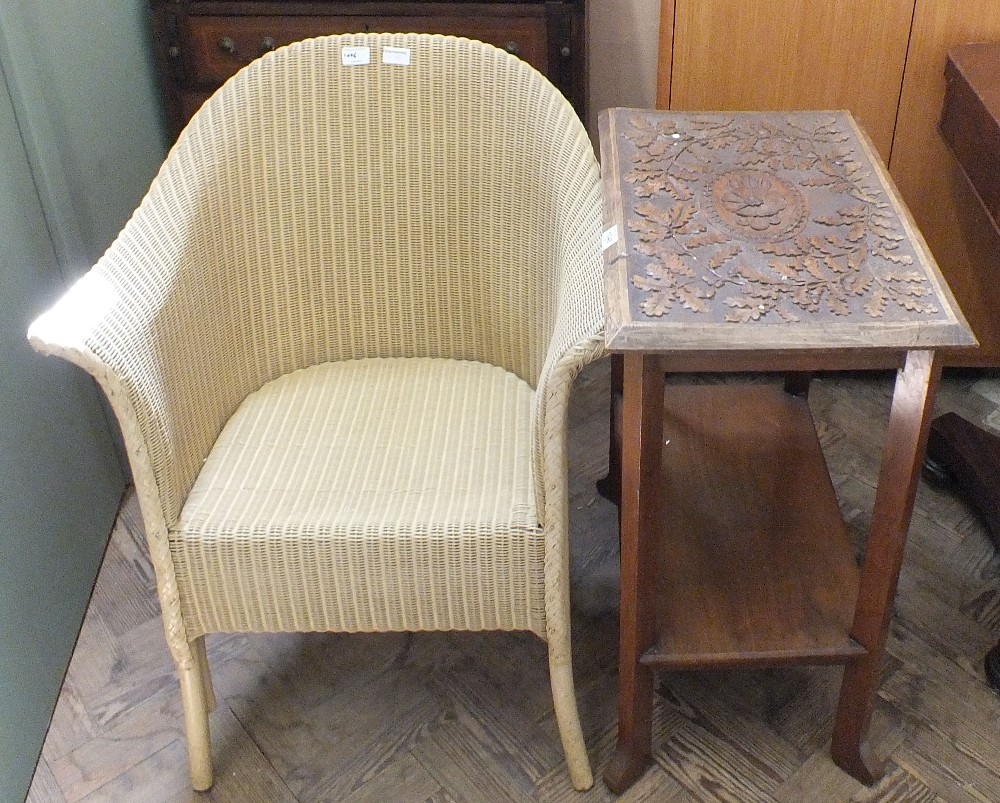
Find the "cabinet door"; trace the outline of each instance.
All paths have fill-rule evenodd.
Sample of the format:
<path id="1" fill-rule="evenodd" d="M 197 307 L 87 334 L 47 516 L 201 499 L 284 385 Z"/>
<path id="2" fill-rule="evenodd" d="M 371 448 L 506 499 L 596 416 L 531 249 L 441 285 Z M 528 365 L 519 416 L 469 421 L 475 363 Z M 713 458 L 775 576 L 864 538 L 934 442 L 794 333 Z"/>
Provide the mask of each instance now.
<path id="1" fill-rule="evenodd" d="M 673 13 L 672 62 L 669 84 L 669 108 L 680 110 L 850 109 L 868 132 L 884 160 L 889 158 L 914 4 L 914 0 L 842 0 L 819 3 L 809 0 L 663 0 L 663 13 Z M 660 102 L 665 102 L 661 85 Z"/>
<path id="2" fill-rule="evenodd" d="M 948 357 L 949 364 L 1000 366 L 1000 244 L 985 213 L 937 131 L 945 90 L 944 71 L 948 49 L 963 42 L 1000 41 L 1000 5 L 994 0 L 917 0 L 910 48 L 890 166 L 891 173 L 982 347 L 978 352 L 968 352 Z"/>

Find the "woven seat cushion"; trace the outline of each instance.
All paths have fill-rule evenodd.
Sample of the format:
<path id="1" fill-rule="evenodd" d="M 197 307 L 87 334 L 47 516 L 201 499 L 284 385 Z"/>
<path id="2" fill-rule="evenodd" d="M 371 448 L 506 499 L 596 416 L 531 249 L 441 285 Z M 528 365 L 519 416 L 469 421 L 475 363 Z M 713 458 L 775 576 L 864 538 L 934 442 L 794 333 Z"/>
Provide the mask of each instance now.
<path id="1" fill-rule="evenodd" d="M 473 362 L 423 358 L 358 360 L 318 365 L 281 376 L 248 397 L 226 425 L 208 457 L 169 536 L 189 637 L 215 631 L 367 631 L 447 629 L 526 629 L 544 633 L 543 539 L 535 507 L 530 454 L 530 421 L 533 391 L 523 380 L 500 368 Z"/>

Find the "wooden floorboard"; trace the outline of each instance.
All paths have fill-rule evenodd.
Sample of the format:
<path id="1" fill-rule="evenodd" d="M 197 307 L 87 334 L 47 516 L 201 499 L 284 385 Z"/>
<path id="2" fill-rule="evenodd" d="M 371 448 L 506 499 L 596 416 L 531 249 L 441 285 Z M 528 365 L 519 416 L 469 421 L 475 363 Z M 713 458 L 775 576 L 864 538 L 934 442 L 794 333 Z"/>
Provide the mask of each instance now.
<path id="1" fill-rule="evenodd" d="M 222 635 L 207 639 L 220 706 L 212 716 L 215 786 L 205 794 L 190 791 L 177 681 L 159 620 L 154 581 L 135 499 L 126 504 L 117 523 L 28 797 L 34 803 L 218 801 L 225 802 L 399 801 L 403 803 L 515 802 L 582 803 L 616 800 L 598 778 L 615 742 L 618 541 L 616 510 L 594 492 L 594 483 L 606 470 L 608 429 L 608 366 L 601 363 L 580 375 L 571 410 L 571 494 L 574 661 L 582 724 L 598 780 L 591 791 L 577 794 L 569 784 L 549 695 L 546 652 L 543 643 L 524 634 Z M 983 679 L 982 656 L 1000 637 L 1000 559 L 975 514 L 950 492 L 921 481 L 872 730 L 872 750 L 887 761 L 884 778 L 868 789 L 837 769 L 828 754 L 840 669 L 823 667 L 659 674 L 651 762 L 648 772 L 619 800 L 670 803 L 690 801 L 977 803 L 1000 800 L 1000 700 Z M 809 403 L 856 552 L 863 552 L 889 403 L 892 375 L 823 375 L 813 382 Z M 1000 419 L 978 372 L 946 372 L 936 412 L 956 411 L 977 422 Z"/>

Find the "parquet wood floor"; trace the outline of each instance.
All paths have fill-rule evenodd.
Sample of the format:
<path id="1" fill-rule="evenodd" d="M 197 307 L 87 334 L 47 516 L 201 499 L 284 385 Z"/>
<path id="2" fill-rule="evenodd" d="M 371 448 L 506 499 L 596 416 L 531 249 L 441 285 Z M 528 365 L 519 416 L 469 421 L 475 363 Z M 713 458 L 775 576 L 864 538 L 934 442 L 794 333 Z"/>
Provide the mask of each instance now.
<path id="1" fill-rule="evenodd" d="M 37 803 L 113 801 L 351 801 L 450 803 L 454 801 L 581 803 L 614 799 L 599 779 L 589 793 L 575 793 L 569 784 L 553 719 L 544 644 L 521 634 L 225 635 L 208 639 L 219 703 L 212 720 L 216 784 L 202 796 L 189 791 L 179 692 L 160 624 L 153 581 L 135 501 L 129 499 L 121 512 L 69 670 L 28 800 Z M 689 801 L 895 801 L 969 803 L 1000 800 L 1000 699 L 983 680 L 981 660 L 1000 635 L 1000 561 L 974 514 L 947 491 L 921 483 L 900 585 L 884 678 L 873 726 L 872 747 L 888 760 L 882 781 L 867 789 L 836 768 L 827 753 L 840 669 L 827 667 L 661 675 L 655 716 L 653 765 L 621 801 Z M 615 732 L 617 537 L 615 510 L 594 492 L 594 481 L 606 471 L 608 366 L 598 364 L 580 376 L 572 414 L 572 494 L 575 668 L 582 720 L 596 774 L 609 758 Z M 861 551 L 873 495 L 891 376 L 827 375 L 814 381 L 810 401 L 844 513 Z M 971 387 L 980 376 L 947 374 L 937 411 L 954 410 L 980 422 L 997 407 Z"/>

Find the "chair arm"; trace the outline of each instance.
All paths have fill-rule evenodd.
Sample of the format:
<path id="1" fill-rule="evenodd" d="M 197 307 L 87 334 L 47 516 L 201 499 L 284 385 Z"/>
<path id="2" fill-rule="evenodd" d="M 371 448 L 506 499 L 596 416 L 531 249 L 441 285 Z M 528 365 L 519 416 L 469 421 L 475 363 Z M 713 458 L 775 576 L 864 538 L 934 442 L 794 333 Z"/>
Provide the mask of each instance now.
<path id="1" fill-rule="evenodd" d="M 40 352 L 61 357 L 91 373 L 107 395 L 124 434 L 131 466 L 136 479 L 147 470 L 152 482 L 147 491 L 155 495 L 157 511 L 167 528 L 175 521 L 197 472 L 222 426 L 245 393 L 242 388 L 222 388 L 227 356 L 221 344 L 212 342 L 209 299 L 191 309 L 178 302 L 177 295 L 192 296 L 192 288 L 183 289 L 183 274 L 190 276 L 197 271 L 182 271 L 169 247 L 159 250 L 140 245 L 141 234 L 127 229 L 96 266 L 73 285 L 50 309 L 37 318 L 28 329 L 28 340 Z"/>
<path id="2" fill-rule="evenodd" d="M 604 356 L 605 303 L 604 298 L 604 265 L 600 245 L 601 198 L 595 167 L 593 176 L 588 176 L 572 217 L 568 217 L 559 236 L 559 265 L 553 274 L 559 284 L 551 337 L 536 391 L 533 427 L 533 448 L 536 495 L 539 513 L 544 523 L 549 516 L 548 503 L 564 504 L 566 477 L 565 457 L 568 404 L 574 379 L 587 364 Z"/>
<path id="3" fill-rule="evenodd" d="M 90 336 L 99 329 L 108 312 L 120 302 L 118 290 L 102 275 L 91 271 L 82 276 L 54 305 L 40 315 L 29 327 L 28 338 L 33 347 L 41 353 L 59 356 L 76 363 L 91 353 L 86 344 Z"/>

